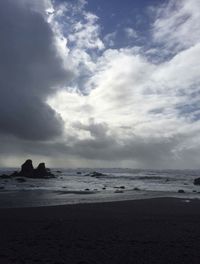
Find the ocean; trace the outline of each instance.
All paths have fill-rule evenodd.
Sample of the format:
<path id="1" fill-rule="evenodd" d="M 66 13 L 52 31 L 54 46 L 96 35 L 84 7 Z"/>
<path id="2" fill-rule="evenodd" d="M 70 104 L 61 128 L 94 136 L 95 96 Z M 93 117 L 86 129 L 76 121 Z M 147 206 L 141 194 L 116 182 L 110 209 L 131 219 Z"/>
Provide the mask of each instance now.
<path id="1" fill-rule="evenodd" d="M 30 179 L 26 178 L 24 182 L 20 182 L 15 178 L 6 179 L 0 178 L 0 207 L 23 207 L 50 206 L 68 204 L 100 202 L 119 201 L 125 200 L 144 199 L 162 197 L 179 197 L 187 200 L 200 198 L 200 187 L 193 184 L 194 179 L 200 177 L 200 170 L 155 170 L 133 169 L 120 169 L 116 168 L 108 169 L 84 169 L 79 168 L 75 169 L 54 169 L 50 170 L 57 176 L 51 179 Z M 1 168 L 0 174 L 13 172 L 13 169 Z M 103 174 L 95 177 L 91 176 L 94 171 L 101 173 Z M 179 193 L 178 190 L 182 190 L 185 192 Z"/>

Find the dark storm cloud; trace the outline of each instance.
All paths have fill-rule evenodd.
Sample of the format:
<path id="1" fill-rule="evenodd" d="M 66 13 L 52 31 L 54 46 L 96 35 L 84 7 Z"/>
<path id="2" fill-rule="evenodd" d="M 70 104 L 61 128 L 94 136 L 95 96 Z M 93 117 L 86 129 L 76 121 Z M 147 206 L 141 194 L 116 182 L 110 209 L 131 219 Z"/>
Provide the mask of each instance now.
<path id="1" fill-rule="evenodd" d="M 151 168 L 155 166 L 158 168 L 161 167 L 166 167 L 166 161 L 173 161 L 173 156 L 172 151 L 179 143 L 182 137 L 178 138 L 174 137 L 174 138 L 164 140 L 161 138 L 152 138 L 146 141 L 141 138 L 136 137 L 119 142 L 111 136 L 101 134 L 101 136 L 89 139 L 79 140 L 76 138 L 67 139 L 73 144 L 64 145 L 63 142 L 33 142 L 6 136 L 0 139 L 1 148 L 0 149 L 0 154 L 4 154 L 6 156 L 12 153 L 12 155 L 26 156 L 30 156 L 34 155 L 50 157 L 56 162 L 64 157 L 66 159 L 74 158 L 78 161 L 85 159 L 92 164 L 96 159 L 104 164 L 106 162 L 114 162 L 119 165 L 122 160 L 131 161 L 141 165 Z"/>
<path id="2" fill-rule="evenodd" d="M 56 113 L 52 108 L 45 103 L 46 98 L 54 91 L 56 87 L 64 85 L 69 77 L 69 73 L 64 70 L 63 63 L 57 52 L 54 42 L 54 35 L 49 25 L 41 13 L 31 8 L 29 0 L 24 1 L 2 0 L 0 2 L 0 96 L 0 133 L 5 133 L 14 135 L 18 137 L 33 140 L 41 140 L 50 138 L 61 134 L 63 125 L 62 119 Z"/>
<path id="3" fill-rule="evenodd" d="M 177 138 L 163 140 L 162 138 L 154 139 L 156 138 L 151 138 L 147 141 L 138 137 L 131 139 L 124 140 L 120 142 L 109 136 L 105 138 L 91 139 L 83 140 L 76 142 L 72 151 L 75 155 L 86 158 L 91 159 L 107 160 L 111 161 L 130 160 L 136 161 L 139 163 L 144 161 L 147 166 L 150 164 L 160 163 L 162 159 L 164 161 L 172 156 L 172 151 L 174 146 L 177 146 L 178 142 Z"/>
<path id="4" fill-rule="evenodd" d="M 195 148 L 185 148 L 183 151 L 176 153 L 176 149 L 180 147 L 182 142 L 186 142 L 191 137 L 196 137 L 196 134 L 191 132 L 190 136 L 184 134 L 174 135 L 174 137 L 165 138 L 159 137 L 158 138 L 152 137 L 146 139 L 136 136 L 128 139 L 124 139 L 120 141 L 107 133 L 105 128 L 105 133 L 95 134 L 95 136 L 89 139 L 79 139 L 76 137 L 67 138 L 67 142 L 71 144 L 66 144 L 62 141 L 58 142 L 33 141 L 29 141 L 6 135 L 0 137 L 0 165 L 5 164 L 5 160 L 11 156 L 12 161 L 11 165 L 15 164 L 17 167 L 23 160 L 22 156 L 25 158 L 30 157 L 34 159 L 37 157 L 47 158 L 51 160 L 50 164 L 58 165 L 65 167 L 70 159 L 77 161 L 75 165 L 82 164 L 82 166 L 91 167 L 95 166 L 97 160 L 98 162 L 98 166 L 132 167 L 145 168 L 169 168 L 173 169 L 180 168 L 199 168 L 199 162 L 198 156 L 199 151 L 198 146 Z M 88 126 L 87 131 L 93 131 L 93 127 Z M 85 131 L 86 127 L 83 128 Z"/>

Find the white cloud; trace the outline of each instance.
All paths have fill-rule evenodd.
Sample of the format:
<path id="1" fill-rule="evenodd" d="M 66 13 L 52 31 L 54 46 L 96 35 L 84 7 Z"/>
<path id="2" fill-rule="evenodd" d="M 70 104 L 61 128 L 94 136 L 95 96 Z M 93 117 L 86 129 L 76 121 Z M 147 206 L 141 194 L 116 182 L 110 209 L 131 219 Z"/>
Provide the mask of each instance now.
<path id="1" fill-rule="evenodd" d="M 74 79 L 73 85 L 73 90 L 79 90 L 86 94 L 87 90 L 85 85 L 86 79 L 94 72 L 97 56 L 97 52 L 101 52 L 104 48 L 104 44 L 100 37 L 100 27 L 98 23 L 98 17 L 94 14 L 85 10 L 87 2 L 83 0 L 78 0 L 74 2 L 64 2 L 64 3 L 55 5 L 50 13 L 49 18 L 49 22 L 54 30 L 56 38 L 56 42 L 57 48 L 63 56 L 65 67 L 71 70 L 75 74 Z M 68 89 L 72 89 L 69 86 Z"/>
<path id="2" fill-rule="evenodd" d="M 131 39 L 139 37 L 138 36 L 137 32 L 132 28 L 128 27 L 124 29 L 125 33 L 127 36 L 127 37 Z"/>
<path id="3" fill-rule="evenodd" d="M 96 23 L 98 19 L 98 17 L 91 13 L 87 12 L 83 12 L 83 16 L 84 22 L 83 21 L 81 22 L 79 21 L 73 25 L 73 31 L 68 37 L 69 41 L 71 41 L 77 48 L 82 49 L 97 49 L 101 50 L 105 47 L 103 43 L 99 37 L 99 25 Z"/>
<path id="4" fill-rule="evenodd" d="M 92 92 L 87 96 L 82 96 L 75 93 L 71 93 L 64 91 L 49 101 L 51 106 L 55 108 L 62 116 L 66 121 L 66 130 L 69 137 L 69 131 L 71 131 L 71 135 L 76 134 L 77 139 L 76 147 L 80 154 L 80 148 L 86 149 L 85 144 L 91 145 L 94 150 L 87 150 L 93 157 L 96 148 L 96 159 L 104 159 L 103 154 L 98 154 L 98 149 L 96 145 L 92 146 L 94 142 L 102 144 L 107 141 L 104 147 L 104 151 L 109 153 L 113 151 L 118 158 L 124 155 L 124 159 L 130 164 L 128 160 L 134 159 L 140 166 L 161 166 L 182 167 L 190 164 L 196 166 L 191 153 L 200 151 L 200 146 L 195 145 L 194 138 L 199 141 L 200 123 L 198 120 L 194 121 L 194 113 L 198 115 L 198 110 L 194 108 L 190 113 L 184 110 L 190 104 L 192 105 L 199 104 L 199 99 L 191 96 L 200 92 L 199 88 L 200 80 L 198 67 L 199 63 L 200 45 L 198 44 L 193 47 L 180 52 L 169 61 L 155 65 L 147 60 L 144 56 L 140 55 L 140 50 L 136 49 L 112 49 L 106 50 L 98 60 L 95 68 L 93 74 L 86 84 Z M 100 130 L 106 126 L 106 134 L 104 134 L 104 141 L 97 138 L 91 141 L 91 117 L 96 128 Z M 145 151 L 150 155 L 154 155 L 154 159 L 146 158 Z M 185 162 L 183 158 L 190 155 L 190 161 Z M 71 117 L 70 122 L 68 117 L 69 113 Z M 158 148 L 163 148 L 161 153 Z M 83 145 L 82 142 L 88 142 Z M 112 141 L 111 145 L 108 144 Z"/>
<path id="5" fill-rule="evenodd" d="M 157 18 L 153 25 L 153 32 L 154 40 L 157 42 L 163 43 L 165 46 L 167 48 L 177 52 L 178 51 L 192 46 L 200 41 L 200 0 L 181 0 L 183 1 L 170 0 L 168 3 L 163 5 L 157 12 Z"/>
<path id="6" fill-rule="evenodd" d="M 113 47 L 114 46 L 117 33 L 117 31 L 111 33 L 109 33 L 104 37 L 104 41 L 107 46 L 109 47 Z"/>

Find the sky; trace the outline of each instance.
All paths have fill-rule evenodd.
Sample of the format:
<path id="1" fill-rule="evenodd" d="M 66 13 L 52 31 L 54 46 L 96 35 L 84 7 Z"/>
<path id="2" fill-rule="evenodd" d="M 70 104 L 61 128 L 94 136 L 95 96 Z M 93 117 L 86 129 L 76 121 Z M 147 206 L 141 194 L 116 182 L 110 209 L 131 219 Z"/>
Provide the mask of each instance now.
<path id="1" fill-rule="evenodd" d="M 17 166 L 29 157 L 36 163 L 42 160 L 52 167 L 119 167 L 161 169 L 192 169 L 200 168 L 200 12 L 200 0 L 72 0 L 0 0 L 0 7 L 0 124 L 0 166 Z"/>

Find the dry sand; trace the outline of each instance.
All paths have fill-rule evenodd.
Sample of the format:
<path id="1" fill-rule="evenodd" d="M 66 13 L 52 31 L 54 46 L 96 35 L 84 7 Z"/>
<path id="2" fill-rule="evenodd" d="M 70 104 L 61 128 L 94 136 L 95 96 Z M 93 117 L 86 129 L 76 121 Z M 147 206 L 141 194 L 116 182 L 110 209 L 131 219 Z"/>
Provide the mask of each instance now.
<path id="1" fill-rule="evenodd" d="M 194 200 L 188 203 L 178 199 L 167 198 L 145 200 L 92 204 L 85 204 L 34 208 L 0 209 L 0 264 L 23 263 L 28 264 L 35 263 L 62 264 L 60 263 L 79 264 L 94 263 L 119 264 L 165 263 L 170 264 L 177 263 L 200 264 L 200 201 Z"/>

